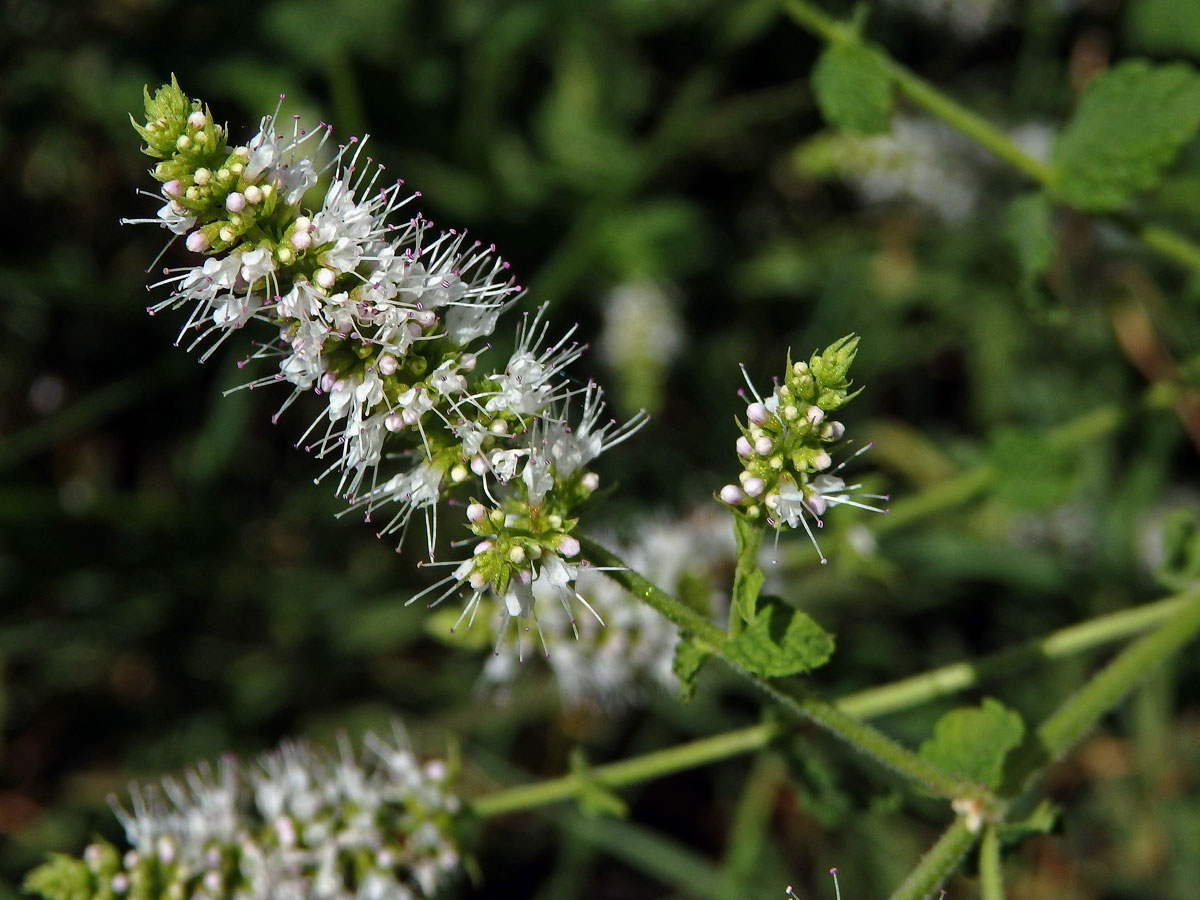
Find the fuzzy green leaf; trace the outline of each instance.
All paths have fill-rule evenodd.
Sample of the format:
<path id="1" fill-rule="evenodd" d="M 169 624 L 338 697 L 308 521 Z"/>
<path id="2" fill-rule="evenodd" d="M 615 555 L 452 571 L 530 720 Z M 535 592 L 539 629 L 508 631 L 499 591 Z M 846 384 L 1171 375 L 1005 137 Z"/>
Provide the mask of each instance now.
<path id="1" fill-rule="evenodd" d="M 694 695 L 699 672 L 711 654 L 697 643 L 693 637 L 685 634 L 681 636 L 676 646 L 672 663 L 672 669 L 679 682 L 681 699 L 686 702 L 691 700 Z"/>
<path id="2" fill-rule="evenodd" d="M 833 654 L 835 640 L 808 616 L 777 597 L 766 596 L 760 601 L 757 618 L 744 631 L 725 645 L 727 655 L 737 665 L 750 673 L 764 677 L 779 677 L 809 671 L 826 663 Z"/>
<path id="3" fill-rule="evenodd" d="M 765 576 L 757 564 L 757 556 L 764 534 L 764 524 L 735 514 L 734 523 L 737 559 L 732 597 L 731 620 L 750 623 L 755 620 L 758 596 Z"/>
<path id="4" fill-rule="evenodd" d="M 1017 822 L 1006 823 L 999 828 L 999 836 L 1002 843 L 1009 844 L 1017 843 L 1029 837 L 1050 833 L 1055 826 L 1061 811 L 1059 807 L 1047 800 L 1042 800 L 1026 818 Z"/>
<path id="5" fill-rule="evenodd" d="M 812 84 L 816 101 L 825 119 L 832 125 L 848 133 L 858 135 L 870 135 L 887 131 L 890 125 L 893 103 L 892 84 L 874 54 L 857 43 L 832 44 L 820 56 L 812 73 Z"/>
<path id="6" fill-rule="evenodd" d="M 1002 779 L 1004 761 L 1008 753 L 1021 743 L 1025 729 L 1020 715 L 992 698 L 985 698 L 981 706 L 955 709 L 942 716 L 935 725 L 933 737 L 923 742 L 919 749 L 920 757 L 948 774 L 980 783 L 990 788 L 998 787 Z"/>
<path id="7" fill-rule="evenodd" d="M 1180 62 L 1157 66 L 1144 60 L 1132 60 L 1116 66 L 1095 77 L 1083 93 L 1071 120 L 1059 135 L 1054 148 L 1054 186 L 1063 199 L 1082 210 L 1109 211 L 1121 208 L 1134 193 L 1154 186 L 1184 144 L 1192 138 L 1200 126 L 1200 76 L 1191 65 Z"/>

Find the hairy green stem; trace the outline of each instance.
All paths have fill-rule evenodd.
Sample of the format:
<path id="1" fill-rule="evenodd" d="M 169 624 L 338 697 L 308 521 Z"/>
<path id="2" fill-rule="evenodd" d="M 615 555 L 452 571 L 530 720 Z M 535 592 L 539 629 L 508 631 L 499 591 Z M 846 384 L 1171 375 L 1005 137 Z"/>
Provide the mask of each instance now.
<path id="1" fill-rule="evenodd" d="M 988 675 L 1006 673 L 1019 663 L 1065 657 L 1147 630 L 1175 614 L 1189 599 L 1185 595 L 1114 613 L 1056 631 L 1044 637 L 1005 650 L 974 663 L 959 663 L 939 668 L 890 684 L 848 695 L 834 702 L 842 712 L 863 719 L 897 711 L 974 686 Z M 766 723 L 727 732 L 590 770 L 588 776 L 592 782 L 608 788 L 620 787 L 762 749 L 785 732 L 785 726 L 778 723 Z M 571 799 L 584 787 L 582 780 L 573 774 L 541 782 L 498 790 L 472 802 L 476 815 L 493 816 Z"/>
<path id="2" fill-rule="evenodd" d="M 890 900 L 923 900 L 932 894 L 958 866 L 961 860 L 974 844 L 976 837 L 968 828 L 963 818 L 958 816 L 905 879 L 890 896 Z"/>
<path id="3" fill-rule="evenodd" d="M 764 723 L 675 746 L 611 764 L 594 767 L 587 772 L 587 779 L 593 783 L 608 788 L 617 788 L 707 764 L 764 747 L 779 734 L 783 726 L 775 723 Z M 485 795 L 471 802 L 472 812 L 481 817 L 489 817 L 549 804 L 575 797 L 585 782 L 580 776 L 572 774 L 532 784 L 518 786 Z"/>
<path id="4" fill-rule="evenodd" d="M 990 823 L 985 829 L 980 848 L 979 868 L 981 884 L 981 900 L 1004 900 L 1004 893 L 1001 860 L 1001 847 L 997 827 Z"/>
<path id="5" fill-rule="evenodd" d="M 808 0 L 783 0 L 783 7 L 792 19 L 805 29 L 831 44 L 852 43 L 872 54 L 883 72 L 887 74 L 898 91 L 915 103 L 1052 193 L 1055 189 L 1054 169 L 1024 152 L 1004 131 L 982 117 L 959 104 L 928 82 L 894 60 L 886 52 L 864 40 L 856 28 L 833 19 Z M 1124 226 L 1149 248 L 1194 271 L 1200 271 L 1200 245 L 1166 226 L 1133 224 Z M 1110 220 L 1121 224 L 1121 216 L 1109 216 Z"/>
<path id="6" fill-rule="evenodd" d="M 860 752 L 869 756 L 913 782 L 947 799 L 965 795 L 980 795 L 979 785 L 957 779 L 949 776 L 896 741 L 842 710 L 834 703 L 828 702 L 794 680 L 765 679 L 747 675 L 764 691 L 788 710 L 819 725 Z M 724 660 L 736 670 L 742 672 L 731 660 Z"/>
<path id="7" fill-rule="evenodd" d="M 578 535 L 585 559 L 608 570 L 606 574 L 703 644 L 704 648 L 752 681 L 793 713 L 813 721 L 862 752 L 873 757 L 913 781 L 947 798 L 978 792 L 977 788 L 948 776 L 897 742 L 851 716 L 796 682 L 764 678 L 743 670 L 726 652 L 727 634 L 629 568 L 616 556 L 585 536 Z"/>

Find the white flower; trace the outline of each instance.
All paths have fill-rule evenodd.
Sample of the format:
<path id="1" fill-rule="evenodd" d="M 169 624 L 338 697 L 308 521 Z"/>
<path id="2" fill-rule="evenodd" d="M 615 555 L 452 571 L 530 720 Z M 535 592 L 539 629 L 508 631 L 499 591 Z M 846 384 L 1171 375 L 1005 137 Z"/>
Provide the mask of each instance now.
<path id="1" fill-rule="evenodd" d="M 532 574 L 528 569 L 523 569 L 515 576 L 510 578 L 504 598 L 504 608 L 508 615 L 515 618 L 528 619 L 532 613 L 534 598 L 531 586 Z"/>
<path id="2" fill-rule="evenodd" d="M 781 485 L 780 490 L 767 495 L 764 502 L 773 515 L 767 521 L 778 526 L 785 523 L 791 528 L 803 527 L 817 552 L 822 564 L 828 562 L 818 544 L 814 533 L 808 522 L 810 517 L 818 528 L 823 526 L 822 517 L 829 506 L 848 505 L 875 512 L 886 514 L 888 509 L 855 500 L 855 496 L 876 500 L 888 500 L 890 496 L 861 492 L 861 484 L 847 486 L 843 479 L 831 474 L 819 474 L 802 487 Z"/>
<path id="3" fill-rule="evenodd" d="M 602 389 L 594 382 L 589 382 L 583 392 L 582 410 L 579 422 L 572 426 L 569 421 L 571 399 L 567 400 L 558 412 L 543 420 L 543 445 L 554 463 L 557 477 L 567 478 L 579 471 L 603 452 L 627 440 L 650 420 L 643 410 L 619 426 L 614 418 L 597 427 L 605 408 Z"/>
<path id="4" fill-rule="evenodd" d="M 289 742 L 247 766 L 225 758 L 215 776 L 205 764 L 188 773 L 183 784 L 167 778 L 161 787 L 133 787 L 131 812 L 113 804 L 135 851 L 125 856 L 114 882 L 127 884 L 146 875 L 137 871 L 143 857 L 155 856 L 170 867 L 157 869 L 169 881 L 160 888 L 164 896 L 183 896 L 201 881 L 204 895 L 237 897 L 243 900 L 352 900 L 365 897 L 400 900 L 433 895 L 446 874 L 459 866 L 452 819 L 460 804 L 448 790 L 446 765 L 437 761 L 420 766 L 397 725 L 391 743 L 368 733 L 361 758 L 341 739 L 336 757 L 302 742 Z M 106 856 L 102 845 L 93 845 L 84 856 L 97 862 Z M 353 867 L 358 889 L 345 880 Z"/>
<path id="5" fill-rule="evenodd" d="M 661 389 L 662 374 L 673 361 L 683 346 L 684 336 L 683 324 L 672 297 L 660 286 L 651 282 L 633 282 L 618 286 L 605 301 L 603 330 L 599 342 L 600 350 L 613 372 L 636 370 L 651 386 L 651 392 L 657 394 Z"/>
<path id="6" fill-rule="evenodd" d="M 243 280 L 252 285 L 258 280 L 266 277 L 275 271 L 277 267 L 271 251 L 265 247 L 241 253 L 242 266 L 240 273 Z"/>
<path id="7" fill-rule="evenodd" d="M 160 208 L 157 213 L 159 222 L 170 231 L 175 234 L 184 234 L 191 230 L 196 221 L 196 217 L 187 215 L 186 210 L 181 212 L 175 203 L 170 201 Z"/>
<path id="8" fill-rule="evenodd" d="M 555 382 L 565 367 L 579 358 L 584 349 L 577 343 L 567 343 L 575 328 L 569 329 L 559 341 L 539 351 L 533 349 L 544 340 L 548 326 L 542 322 L 545 306 L 539 308 L 532 321 L 524 320 L 518 335 L 518 344 L 503 373 L 493 375 L 492 379 L 497 385 L 496 393 L 487 400 L 486 409 L 490 412 L 507 412 L 522 416 L 539 413 L 556 400 L 564 399 L 567 395 L 564 384 Z"/>
<path id="9" fill-rule="evenodd" d="M 521 460 L 530 453 L 529 449 L 514 448 L 505 450 L 496 449 L 489 455 L 488 460 L 491 470 L 501 482 L 507 482 L 515 476 Z"/>
<path id="10" fill-rule="evenodd" d="M 910 9 L 928 21 L 946 26 L 958 37 L 965 40 L 976 40 L 995 30 L 1011 12 L 1011 0 L 888 0 L 889 5 Z"/>
<path id="11" fill-rule="evenodd" d="M 436 538 L 436 524 L 435 507 L 441 497 L 442 472 L 427 462 L 421 462 L 408 471 L 394 476 L 385 483 L 354 499 L 352 507 L 365 507 L 368 520 L 375 508 L 386 503 L 396 503 L 401 507 L 380 530 L 378 535 L 401 532 L 400 545 L 413 515 L 418 511 L 426 511 L 427 548 L 431 559 Z"/>

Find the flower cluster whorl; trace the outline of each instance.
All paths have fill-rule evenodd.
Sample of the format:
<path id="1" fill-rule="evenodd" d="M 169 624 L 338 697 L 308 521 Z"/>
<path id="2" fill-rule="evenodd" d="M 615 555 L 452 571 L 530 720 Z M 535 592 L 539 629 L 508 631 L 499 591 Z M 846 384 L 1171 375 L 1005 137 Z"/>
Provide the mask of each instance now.
<path id="1" fill-rule="evenodd" d="M 418 213 L 398 225 L 389 220 L 420 194 L 402 191 L 402 180 L 381 187 L 383 169 L 362 154 L 366 138 L 339 146 L 327 164 L 315 161 L 332 128 L 276 134 L 278 108 L 245 146 L 225 147 L 226 132 L 199 101 L 187 99 L 174 81 L 145 97 L 146 123 L 134 125 L 145 141 L 166 204 L 151 221 L 177 234 L 203 262 L 165 273 L 171 295 L 149 309 L 192 308 L 179 339 L 192 334 L 191 348 L 204 344 L 203 359 L 232 334 L 254 320 L 275 329 L 247 358 L 274 360 L 279 370 L 243 385 L 252 388 L 283 382 L 293 386 L 279 413 L 306 392 L 321 394 L 326 405 L 298 442 L 330 464 L 318 479 L 337 473 L 337 493 L 369 521 L 382 509 L 386 515 L 379 533 L 404 535 L 414 517 L 425 519 L 428 556 L 434 560 L 437 508 L 447 498 L 468 502 L 468 525 L 481 539 L 469 564 L 457 562 L 455 585 L 469 585 L 471 613 L 486 587 L 513 617 L 530 620 L 529 583 L 548 577 L 572 596 L 580 545 L 570 534 L 580 505 L 599 483 L 586 466 L 603 450 L 625 439 L 646 421 L 643 414 L 626 423 L 600 422 L 604 406 L 598 386 L 571 387 L 561 374 L 584 350 L 570 335 L 548 341 L 543 307 L 522 319 L 513 353 L 502 370 L 488 372 L 479 367 L 480 344 L 523 293 L 494 249 L 453 230 L 438 232 Z M 330 180 L 319 203 L 305 207 L 310 191 L 327 172 Z M 398 472 L 380 471 L 395 461 L 403 463 Z"/>
<path id="2" fill-rule="evenodd" d="M 849 369 L 856 355 L 859 339 L 856 335 L 847 335 L 805 361 L 792 362 L 789 354 L 783 380 L 765 400 L 746 379 L 754 398 L 747 406 L 746 424 L 738 423 L 741 434 L 735 445 L 742 467 L 738 485 L 726 484 L 716 496 L 739 515 L 774 526 L 803 527 L 816 548 L 822 563 L 826 562 L 805 516 L 821 528 L 824 512 L 832 505 L 847 504 L 882 512 L 887 511 L 850 499 L 860 485 L 848 486 L 836 473 L 829 450 L 844 437 L 844 425 L 827 417 L 859 393 L 850 391 Z M 864 497 L 887 500 L 886 496 L 859 494 Z"/>
<path id="3" fill-rule="evenodd" d="M 368 897 L 378 900 L 410 900 L 433 895 L 451 872 L 458 870 L 457 824 L 460 802 L 449 790 L 453 775 L 441 759 L 420 764 L 409 748 L 403 732 L 397 725 L 391 742 L 368 733 L 360 759 L 343 739 L 336 757 L 303 742 L 289 742 L 247 765 L 227 756 L 215 770 L 205 763 L 188 772 L 183 783 L 168 778 L 160 785 L 132 786 L 129 810 L 113 802 L 114 811 L 124 827 L 129 847 L 125 852 L 103 839 L 90 845 L 79 860 L 60 855 L 31 874 L 25 887 L 53 900 L 155 900 L 346 900 Z"/>

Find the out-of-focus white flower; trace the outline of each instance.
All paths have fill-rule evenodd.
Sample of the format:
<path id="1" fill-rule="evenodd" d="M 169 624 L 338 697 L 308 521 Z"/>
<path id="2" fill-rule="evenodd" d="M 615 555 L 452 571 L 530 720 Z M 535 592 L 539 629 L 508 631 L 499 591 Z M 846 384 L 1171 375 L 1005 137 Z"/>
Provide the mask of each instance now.
<path id="1" fill-rule="evenodd" d="M 999 27 L 1011 12 L 1012 0 L 887 0 L 889 5 L 909 10 L 931 22 L 945 26 L 961 39 L 974 40 L 984 36 Z"/>
<path id="2" fill-rule="evenodd" d="M 653 282 L 631 282 L 617 287 L 605 300 L 603 306 L 603 329 L 599 343 L 600 351 L 613 374 L 620 379 L 620 397 L 632 405 L 656 409 L 662 398 L 664 377 L 683 345 L 685 336 L 683 323 L 671 293 Z"/>
<path id="3" fill-rule="evenodd" d="M 402 900 L 431 895 L 458 863 L 455 822 L 460 803 L 451 792 L 448 768 L 437 760 L 422 765 L 412 753 L 402 730 L 396 725 L 391 742 L 368 734 L 360 757 L 343 738 L 334 756 L 303 742 L 289 742 L 247 765 L 227 756 L 215 770 L 202 763 L 181 781 L 166 778 L 160 785 L 132 786 L 130 808 L 112 802 L 132 850 L 123 854 L 103 841 L 89 847 L 78 864 L 78 878 L 95 882 L 95 896 L 111 896 L 105 890 L 138 883 L 160 884 L 163 895 L 228 900 L 354 900 L 365 897 Z"/>
<path id="4" fill-rule="evenodd" d="M 916 201 L 948 222 L 962 221 L 973 213 L 983 189 L 977 148 L 958 133 L 936 119 L 896 115 L 889 134 L 860 139 L 859 156 L 852 161 L 855 184 L 868 202 L 881 203 L 904 199 Z"/>

